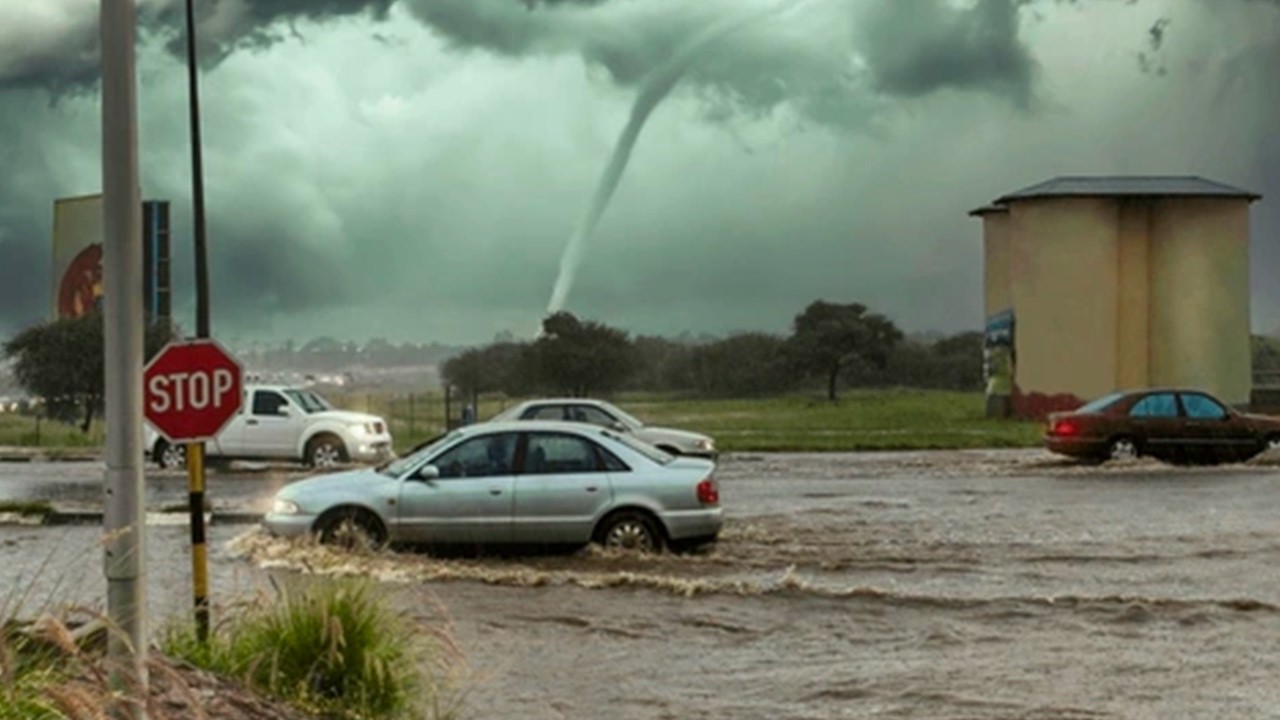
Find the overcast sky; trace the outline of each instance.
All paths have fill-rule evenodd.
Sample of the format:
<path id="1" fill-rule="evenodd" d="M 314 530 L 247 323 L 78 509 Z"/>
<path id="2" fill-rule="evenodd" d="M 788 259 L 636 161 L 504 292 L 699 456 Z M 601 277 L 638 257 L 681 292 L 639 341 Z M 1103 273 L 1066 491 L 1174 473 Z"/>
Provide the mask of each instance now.
<path id="1" fill-rule="evenodd" d="M 1271 331 L 1280 320 L 1280 0 L 804 0 L 719 38 L 648 120 L 611 204 L 586 249 L 567 309 L 639 333 L 782 331 L 812 299 L 865 302 L 913 331 L 975 329 L 982 324 L 980 224 L 965 213 L 999 195 L 1059 174 L 1198 174 L 1263 193 L 1252 212 L 1254 327 Z M 467 343 L 487 341 L 503 329 L 529 336 L 546 309 L 565 244 L 582 217 L 646 74 L 707 28 L 779 5 L 779 0 L 201 0 L 202 94 L 215 335 L 234 341 L 331 336 Z M 98 0 L 4 0 L 0 5 L 0 338 L 49 314 L 52 200 L 100 191 L 100 125 L 96 62 Z M 139 66 L 143 192 L 174 203 L 175 314 L 188 330 L 193 326 L 188 132 L 179 0 L 142 0 Z"/>

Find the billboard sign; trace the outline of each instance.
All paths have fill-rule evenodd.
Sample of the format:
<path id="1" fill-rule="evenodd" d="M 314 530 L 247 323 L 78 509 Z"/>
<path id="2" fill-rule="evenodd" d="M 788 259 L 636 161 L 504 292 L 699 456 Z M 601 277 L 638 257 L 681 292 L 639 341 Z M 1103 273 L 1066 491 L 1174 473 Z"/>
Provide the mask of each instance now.
<path id="1" fill-rule="evenodd" d="M 101 307 L 103 292 L 102 265 L 102 244 L 104 239 L 102 194 L 57 199 L 54 204 L 53 233 L 52 318 L 59 319 L 79 317 Z M 144 289 L 144 307 L 149 317 L 156 319 L 170 317 L 169 244 L 169 201 L 148 201 L 143 203 Z"/>
<path id="2" fill-rule="evenodd" d="M 53 234 L 53 315 L 55 319 L 78 317 L 100 307 L 103 290 L 102 275 L 103 213 L 101 194 L 74 198 L 58 199 L 54 205 Z"/>

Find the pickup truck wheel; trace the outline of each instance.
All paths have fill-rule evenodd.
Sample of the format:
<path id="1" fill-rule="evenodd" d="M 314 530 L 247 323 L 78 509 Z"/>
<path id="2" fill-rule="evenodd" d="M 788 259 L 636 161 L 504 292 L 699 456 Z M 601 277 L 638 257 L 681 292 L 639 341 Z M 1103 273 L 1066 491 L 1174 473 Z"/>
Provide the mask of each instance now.
<path id="1" fill-rule="evenodd" d="M 347 458 L 345 445 L 339 438 L 328 435 L 323 435 L 312 439 L 307 445 L 306 454 L 306 461 L 311 467 L 325 469 L 334 467 L 346 462 Z"/>
<path id="2" fill-rule="evenodd" d="M 152 459 L 160 468 L 170 470 L 183 469 L 186 464 L 186 450 L 184 445 L 172 445 L 160 438 L 156 443 L 152 453 Z"/>

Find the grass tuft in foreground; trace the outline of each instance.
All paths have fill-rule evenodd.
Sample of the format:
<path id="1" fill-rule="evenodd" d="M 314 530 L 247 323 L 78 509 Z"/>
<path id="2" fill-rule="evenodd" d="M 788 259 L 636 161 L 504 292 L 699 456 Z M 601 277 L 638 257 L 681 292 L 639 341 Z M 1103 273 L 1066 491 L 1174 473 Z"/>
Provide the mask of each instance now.
<path id="1" fill-rule="evenodd" d="M 171 627 L 162 643 L 165 653 L 216 673 L 240 679 L 261 692 L 318 716 L 348 720 L 452 717 L 449 687 L 432 673 L 432 654 L 442 651 L 436 634 L 389 607 L 369 582 L 345 579 L 322 583 L 305 583 L 282 591 L 277 599 L 264 599 L 241 608 L 202 645 L 196 638 L 192 627 Z"/>
<path id="2" fill-rule="evenodd" d="M 120 707 L 120 698 L 110 690 L 100 655 L 86 651 L 83 646 L 101 644 L 101 632 L 83 632 L 105 627 L 99 622 L 80 623 L 74 631 L 65 618 L 45 614 L 33 622 L 23 622 L 7 617 L 0 624 L 0 720 L 77 720 L 107 717 L 103 708 Z"/>

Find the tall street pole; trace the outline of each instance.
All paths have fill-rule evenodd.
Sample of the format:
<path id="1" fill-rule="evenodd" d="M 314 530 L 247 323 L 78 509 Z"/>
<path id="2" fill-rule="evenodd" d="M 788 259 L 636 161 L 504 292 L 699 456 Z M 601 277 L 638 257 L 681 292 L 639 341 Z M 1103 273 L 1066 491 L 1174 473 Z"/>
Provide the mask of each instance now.
<path id="1" fill-rule="evenodd" d="M 196 292 L 197 338 L 210 338 L 209 284 L 208 280 L 207 253 L 200 123 L 196 28 L 193 0 L 186 0 L 187 55 L 189 88 L 189 114 L 191 134 L 194 231 L 194 245 Z M 209 631 L 209 590 L 207 548 L 204 520 L 205 478 L 205 447 L 203 442 L 188 443 L 186 452 L 189 486 L 189 505 L 192 551 L 192 572 L 196 630 L 198 639 L 202 642 L 207 640 Z"/>
<path id="2" fill-rule="evenodd" d="M 108 636 L 108 653 L 116 686 L 142 700 L 147 693 L 147 636 L 143 450 L 143 395 L 142 378 L 144 346 L 142 218 L 137 135 L 137 95 L 135 57 L 136 13 L 135 0 L 101 0 L 100 15 L 102 90 L 102 147 L 104 211 L 104 298 L 106 459 L 104 513 L 108 619 L 113 627 Z M 143 714 L 140 705 L 134 707 L 135 717 Z"/>

